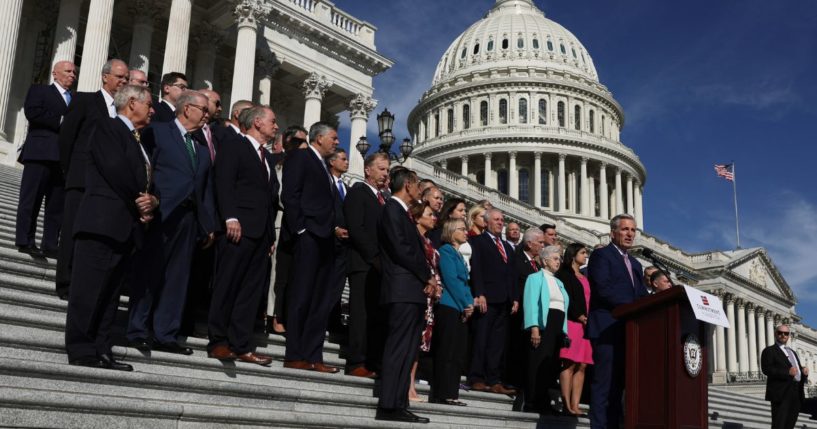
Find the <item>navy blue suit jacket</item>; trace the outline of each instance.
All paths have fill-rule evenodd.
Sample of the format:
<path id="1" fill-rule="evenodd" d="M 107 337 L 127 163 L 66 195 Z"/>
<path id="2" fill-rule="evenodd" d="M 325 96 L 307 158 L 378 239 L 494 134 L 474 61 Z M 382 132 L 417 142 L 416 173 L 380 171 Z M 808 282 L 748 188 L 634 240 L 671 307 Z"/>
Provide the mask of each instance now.
<path id="1" fill-rule="evenodd" d="M 426 295 L 422 292 L 431 275 L 425 255 L 422 239 L 416 226 L 409 218 L 405 209 L 395 199 L 389 199 L 384 206 L 382 213 L 377 222 L 377 230 L 382 272 L 380 303 L 384 304 L 397 303 L 415 303 L 422 304 L 426 303 Z"/>
<path id="2" fill-rule="evenodd" d="M 24 112 L 29 124 L 28 132 L 19 159 L 23 163 L 27 161 L 59 161 L 60 157 L 58 139 L 62 118 L 66 113 L 68 108 L 63 97 L 55 85 L 32 85 L 27 94 L 24 105 Z"/>
<path id="3" fill-rule="evenodd" d="M 312 149 L 306 148 L 292 151 L 288 155 L 283 167 L 282 178 L 282 192 L 281 197 L 284 208 L 284 226 L 294 238 L 299 231 L 304 229 L 318 237 L 327 238 L 333 234 L 335 223 L 335 206 L 334 187 L 330 182 L 329 174 L 323 165 L 323 160 L 319 159 Z"/>
<path id="4" fill-rule="evenodd" d="M 160 199 L 159 215 L 162 220 L 167 219 L 188 197 L 193 200 L 199 225 L 204 235 L 214 231 L 216 227 L 210 155 L 207 148 L 193 142 L 193 146 L 196 150 L 196 167 L 194 168 L 184 139 L 175 121 L 159 123 L 151 127 L 151 132 L 144 134 L 143 141 L 150 139 L 152 148 L 153 178 L 156 196 Z"/>
<path id="5" fill-rule="evenodd" d="M 507 262 L 504 261 L 495 243 L 486 232 L 470 239 L 469 243 L 473 249 L 470 261 L 471 270 L 470 274 L 473 297 L 484 296 L 489 304 L 499 304 L 518 299 L 520 294 L 518 290 L 515 260 L 515 253 L 510 245 L 506 241 L 502 241 L 507 257 Z"/>
<path id="6" fill-rule="evenodd" d="M 623 335 L 623 325 L 612 316 L 612 312 L 615 307 L 633 302 L 638 298 L 649 295 L 643 282 L 642 268 L 639 262 L 633 257 L 628 255 L 632 268 L 633 282 L 631 279 L 622 256 L 612 243 L 607 246 L 596 250 L 592 253 L 588 267 L 588 275 L 591 291 L 590 307 L 587 334 L 590 339 L 614 339 Z"/>
<path id="7" fill-rule="evenodd" d="M 153 124 L 163 123 L 167 122 L 171 122 L 176 119 L 176 115 L 174 111 L 166 103 L 163 99 L 158 99 L 154 105 L 154 114 L 151 119 Z"/>
<path id="8" fill-rule="evenodd" d="M 110 119 L 108 108 L 101 90 L 93 93 L 78 93 L 74 96 L 61 125 L 59 136 L 59 148 L 61 168 L 66 177 L 66 189 L 77 188 L 84 188 L 85 170 L 88 159 L 88 133 L 97 121 L 104 119 Z"/>

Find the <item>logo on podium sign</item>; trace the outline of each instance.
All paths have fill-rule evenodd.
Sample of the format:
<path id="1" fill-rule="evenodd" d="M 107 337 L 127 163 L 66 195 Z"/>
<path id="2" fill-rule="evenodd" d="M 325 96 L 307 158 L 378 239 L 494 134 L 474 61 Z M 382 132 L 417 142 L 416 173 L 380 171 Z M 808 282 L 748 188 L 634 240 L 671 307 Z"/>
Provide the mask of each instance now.
<path id="1" fill-rule="evenodd" d="M 703 357 L 701 345 L 696 335 L 692 334 L 688 334 L 685 339 L 683 348 L 684 362 L 687 373 L 693 378 L 697 377 L 701 370 Z"/>

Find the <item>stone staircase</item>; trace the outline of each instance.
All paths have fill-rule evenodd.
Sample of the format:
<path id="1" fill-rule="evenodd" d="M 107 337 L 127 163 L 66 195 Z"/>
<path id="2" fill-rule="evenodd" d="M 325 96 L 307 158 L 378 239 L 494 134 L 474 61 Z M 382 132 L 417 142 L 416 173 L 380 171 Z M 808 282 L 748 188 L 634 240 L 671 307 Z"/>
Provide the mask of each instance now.
<path id="1" fill-rule="evenodd" d="M 351 377 L 286 369 L 282 367 L 284 344 L 280 336 L 257 336 L 260 351 L 276 359 L 271 368 L 206 358 L 206 340 L 192 337 L 185 342 L 196 351 L 191 357 L 158 352 L 143 354 L 135 349 L 119 346 L 113 349 L 118 358 L 135 366 L 135 372 L 128 373 L 69 366 L 64 351 L 65 303 L 55 296 L 53 282 L 55 271 L 54 260 L 38 259 L 16 252 L 13 241 L 16 204 L 20 170 L 0 165 L 0 427 L 119 428 L 180 428 L 269 427 L 284 428 L 327 427 L 367 428 L 380 427 L 465 428 L 589 428 L 589 420 L 538 416 L 534 414 L 511 412 L 511 398 L 480 392 L 461 392 L 461 399 L 468 403 L 466 408 L 423 403 L 412 405 L 412 410 L 431 419 L 430 425 L 386 424 L 374 420 L 376 400 L 373 396 L 374 381 Z M 710 388 L 710 427 L 768 428 L 769 408 L 765 401 L 715 388 Z M 123 344 L 127 298 L 122 298 L 115 333 Z M 342 365 L 337 344 L 326 343 L 325 357 L 328 364 Z M 817 427 L 802 414 L 798 427 Z M 428 386 L 418 386 L 418 392 L 428 395 Z"/>

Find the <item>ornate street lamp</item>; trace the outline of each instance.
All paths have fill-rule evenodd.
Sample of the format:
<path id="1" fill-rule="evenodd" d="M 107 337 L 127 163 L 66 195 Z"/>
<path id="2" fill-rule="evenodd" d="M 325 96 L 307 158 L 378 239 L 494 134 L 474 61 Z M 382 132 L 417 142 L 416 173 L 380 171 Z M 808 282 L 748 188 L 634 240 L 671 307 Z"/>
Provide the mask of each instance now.
<path id="1" fill-rule="evenodd" d="M 361 154 L 361 157 L 365 159 L 366 155 L 367 154 L 369 150 L 371 145 L 368 142 L 366 136 L 361 136 L 358 142 L 355 147 L 356 147 L 357 151 Z"/>
<path id="2" fill-rule="evenodd" d="M 412 142 L 409 138 L 405 138 L 399 148 L 402 159 L 398 155 L 391 152 L 391 147 L 395 140 L 395 137 L 392 131 L 395 119 L 394 115 L 386 109 L 377 116 L 379 136 L 381 142 L 378 149 L 378 152 L 389 154 L 390 160 L 401 163 L 405 162 L 412 152 L 413 148 Z M 366 137 L 362 135 L 355 147 L 364 159 L 365 158 L 371 146 Z"/>

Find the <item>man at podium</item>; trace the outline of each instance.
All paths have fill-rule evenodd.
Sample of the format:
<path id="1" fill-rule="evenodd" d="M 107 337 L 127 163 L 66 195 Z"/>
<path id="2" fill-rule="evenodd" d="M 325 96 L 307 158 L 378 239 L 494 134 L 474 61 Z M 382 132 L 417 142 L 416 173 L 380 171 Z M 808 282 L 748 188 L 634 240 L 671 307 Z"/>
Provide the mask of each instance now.
<path id="1" fill-rule="evenodd" d="M 634 217 L 627 214 L 618 214 L 610 221 L 611 231 L 611 244 L 592 252 L 588 268 L 588 275 L 591 291 L 590 308 L 587 333 L 592 343 L 595 366 L 591 392 L 590 411 L 591 428 L 615 429 L 619 427 L 622 414 L 622 395 L 624 386 L 625 354 L 625 340 L 624 323 L 616 320 L 612 314 L 614 308 L 634 301 L 648 294 L 643 282 L 642 268 L 639 262 L 627 253 L 634 243 L 637 225 Z"/>

